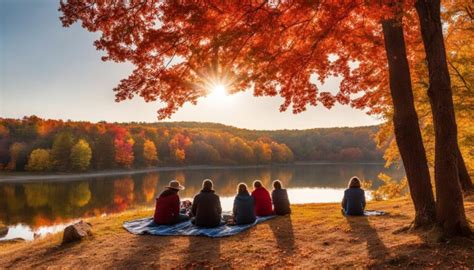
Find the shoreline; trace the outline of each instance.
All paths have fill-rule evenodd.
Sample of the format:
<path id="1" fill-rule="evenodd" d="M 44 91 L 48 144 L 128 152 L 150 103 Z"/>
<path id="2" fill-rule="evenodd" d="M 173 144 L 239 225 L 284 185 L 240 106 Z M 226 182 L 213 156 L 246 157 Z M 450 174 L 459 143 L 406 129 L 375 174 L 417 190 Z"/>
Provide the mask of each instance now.
<path id="1" fill-rule="evenodd" d="M 10 172 L 6 173 L 0 172 L 0 183 L 25 182 L 31 182 L 43 180 L 57 181 L 72 180 L 76 180 L 93 177 L 103 177 L 127 175 L 141 174 L 146 173 L 171 171 L 180 170 L 188 171 L 197 170 L 219 170 L 228 169 L 228 170 L 269 168 L 295 166 L 308 166 L 313 165 L 320 166 L 324 165 L 328 166 L 333 165 L 384 165 L 384 162 L 331 162 L 319 161 L 315 162 L 305 161 L 304 162 L 300 162 L 277 164 L 255 165 L 199 165 L 177 166 L 168 166 L 138 169 L 123 170 L 125 169 L 112 170 L 94 171 L 82 173 L 65 173 L 33 174 L 26 172 Z"/>
<path id="2" fill-rule="evenodd" d="M 410 224 L 414 217 L 412 202 L 407 197 L 385 201 L 368 201 L 368 208 L 387 211 L 387 216 L 347 217 L 341 215 L 338 203 L 317 203 L 292 206 L 292 214 L 288 216 L 281 216 L 257 225 L 237 235 L 223 238 L 213 238 L 194 236 L 172 236 L 133 235 L 122 228 L 123 222 L 151 215 L 151 210 L 145 209 L 124 212 L 120 214 L 84 219 L 92 224 L 93 236 L 83 241 L 71 244 L 61 245 L 62 236 L 61 232 L 33 241 L 10 243 L 0 243 L 0 268 L 96 268 L 98 264 L 103 268 L 176 268 L 180 269 L 209 268 L 249 268 L 253 269 L 290 267 L 291 268 L 329 268 L 386 269 L 429 268 L 470 269 L 474 263 L 474 239 L 456 238 L 446 242 L 437 241 L 437 231 L 397 232 L 404 226 Z M 466 214 L 471 220 L 474 216 L 474 197 L 465 201 Z"/>

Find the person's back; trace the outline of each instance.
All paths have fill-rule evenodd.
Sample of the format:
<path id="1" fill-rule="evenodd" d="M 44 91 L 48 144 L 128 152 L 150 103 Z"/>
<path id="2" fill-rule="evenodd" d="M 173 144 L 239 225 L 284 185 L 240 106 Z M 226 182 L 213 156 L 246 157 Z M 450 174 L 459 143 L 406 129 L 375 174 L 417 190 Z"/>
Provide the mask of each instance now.
<path id="1" fill-rule="evenodd" d="M 255 204 L 255 214 L 258 216 L 266 216 L 271 215 L 273 214 L 272 205 L 270 194 L 266 188 L 264 187 L 260 181 L 256 180 L 255 182 L 254 180 L 254 190 L 252 193 L 252 197 L 254 198 Z"/>
<path id="2" fill-rule="evenodd" d="M 178 191 L 185 188 L 180 185 L 178 181 L 173 180 L 160 195 L 156 200 L 155 212 L 153 218 L 154 222 L 160 225 L 168 225 L 187 220 L 188 218 L 179 214 L 180 206 L 180 199 L 178 195 Z"/>
<path id="3" fill-rule="evenodd" d="M 252 196 L 248 192 L 246 184 L 239 184 L 239 190 L 237 195 L 234 200 L 233 209 L 234 220 L 237 225 L 248 224 L 255 222 L 256 218 L 254 207 L 254 200 Z"/>
<path id="4" fill-rule="evenodd" d="M 360 181 L 357 177 L 353 177 L 350 182 L 349 188 L 345 190 L 343 199 L 341 205 L 346 215 L 364 215 L 364 211 L 366 203 L 365 194 L 364 190 L 360 188 Z"/>
<path id="5" fill-rule="evenodd" d="M 274 188 L 272 192 L 272 200 L 275 214 L 280 215 L 284 215 L 289 214 L 291 213 L 290 204 L 288 196 L 287 191 L 286 189 L 282 189 L 280 180 L 275 180 L 273 184 Z"/>
<path id="6" fill-rule="evenodd" d="M 212 188 L 212 184 L 211 180 L 205 180 L 203 184 L 203 188 L 200 193 L 195 196 L 193 202 L 192 209 L 192 213 L 194 217 L 194 225 L 202 227 L 215 227 L 221 224 L 221 216 L 222 210 L 219 196 L 215 194 L 214 190 Z"/>

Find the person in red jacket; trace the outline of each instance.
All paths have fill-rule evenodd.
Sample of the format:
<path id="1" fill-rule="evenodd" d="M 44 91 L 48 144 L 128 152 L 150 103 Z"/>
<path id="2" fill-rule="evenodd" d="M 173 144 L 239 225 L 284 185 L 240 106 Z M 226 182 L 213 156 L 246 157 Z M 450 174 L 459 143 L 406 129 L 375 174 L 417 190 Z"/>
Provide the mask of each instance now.
<path id="1" fill-rule="evenodd" d="M 273 215 L 272 204 L 270 193 L 268 191 L 265 187 L 263 187 L 262 183 L 260 180 L 256 180 L 253 182 L 254 190 L 251 195 L 254 199 L 255 205 L 255 214 L 258 216 L 266 216 Z"/>
<path id="2" fill-rule="evenodd" d="M 178 191 L 184 189 L 184 185 L 183 187 L 178 181 L 172 180 L 163 192 L 159 196 L 156 200 L 155 212 L 153 219 L 156 224 L 163 225 L 170 225 L 186 221 L 190 219 L 188 215 L 180 214 L 180 199 L 178 195 Z"/>

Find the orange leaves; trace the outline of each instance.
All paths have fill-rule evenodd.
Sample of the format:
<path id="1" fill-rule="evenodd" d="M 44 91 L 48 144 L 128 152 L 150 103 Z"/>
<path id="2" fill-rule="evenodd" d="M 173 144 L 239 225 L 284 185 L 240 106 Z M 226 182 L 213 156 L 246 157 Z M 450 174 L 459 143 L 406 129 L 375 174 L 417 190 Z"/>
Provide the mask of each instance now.
<path id="1" fill-rule="evenodd" d="M 156 147 L 153 141 L 146 139 L 143 146 L 143 156 L 145 161 L 147 165 L 151 165 L 155 164 L 158 160 L 158 156 Z"/>
<path id="2" fill-rule="evenodd" d="M 174 160 L 180 162 L 184 162 L 184 161 L 186 157 L 185 150 L 183 149 L 175 149 L 174 152 L 174 157 L 173 155 Z"/>
<path id="3" fill-rule="evenodd" d="M 330 109 L 337 102 L 351 105 L 357 108 L 370 108 L 372 113 L 380 113 L 387 104 L 386 64 L 379 20 L 391 14 L 394 9 L 401 9 L 409 15 L 413 1 L 404 1 L 399 5 L 390 5 L 392 1 L 372 3 L 365 1 L 326 1 L 322 2 L 286 1 L 270 4 L 265 2 L 207 1 L 168 1 L 156 2 L 79 0 L 68 0 L 60 5 L 61 20 L 66 27 L 79 21 L 86 30 L 94 32 L 101 31 L 101 36 L 95 43 L 97 49 L 107 52 L 103 60 L 129 61 L 135 65 L 135 70 L 115 88 L 117 101 L 131 99 L 137 94 L 147 101 L 161 100 L 166 106 L 158 110 L 159 118 L 167 118 L 187 102 L 196 103 L 198 97 L 205 95 L 204 85 L 210 74 L 228 77 L 230 92 L 244 91 L 253 88 L 256 96 L 281 96 L 283 100 L 280 110 L 285 110 L 291 107 L 294 113 L 303 112 L 308 106 L 316 106 L 319 102 Z M 315 74 L 323 80 L 329 76 L 339 76 L 343 78 L 339 92 L 334 94 L 320 93 L 310 77 Z M 336 61 L 329 60 L 333 56 L 339 57 Z"/>
<path id="4" fill-rule="evenodd" d="M 177 133 L 168 143 L 171 151 L 173 154 L 172 158 L 176 161 L 180 162 L 184 162 L 184 161 L 186 157 L 186 152 L 185 150 L 188 146 L 192 144 L 191 138 L 186 135 L 181 133 Z"/>

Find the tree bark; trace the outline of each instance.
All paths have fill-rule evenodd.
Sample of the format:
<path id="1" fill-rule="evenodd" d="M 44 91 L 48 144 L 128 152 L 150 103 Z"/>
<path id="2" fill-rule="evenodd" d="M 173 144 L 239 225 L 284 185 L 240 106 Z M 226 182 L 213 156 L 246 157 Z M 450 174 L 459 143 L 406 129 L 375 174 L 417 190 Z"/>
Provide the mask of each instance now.
<path id="1" fill-rule="evenodd" d="M 457 155 L 458 161 L 458 163 L 459 177 L 462 190 L 465 196 L 466 195 L 474 194 L 474 187 L 470 177 L 466 166 L 461 152 L 460 151 L 459 146 L 457 149 L 458 157 Z"/>
<path id="2" fill-rule="evenodd" d="M 393 118 L 396 140 L 398 147 L 405 169 L 410 191 L 410 194 L 414 204 L 416 214 L 414 224 L 415 228 L 435 224 L 436 210 L 425 150 L 423 143 L 418 120 L 418 116 L 415 109 L 410 73 L 409 67 L 406 54 L 405 43 L 401 21 L 393 19 L 383 20 L 382 24 L 389 71 L 390 88 L 394 109 L 394 114 Z"/>
<path id="3" fill-rule="evenodd" d="M 430 101 L 434 121 L 435 135 L 435 165 L 436 205 L 437 221 L 447 236 L 464 235 L 470 235 L 471 231 L 467 222 L 464 209 L 461 187 L 459 179 L 458 158 L 457 128 L 456 124 L 450 79 L 447 63 L 440 14 L 440 0 L 417 0 L 415 5 L 420 21 L 420 28 L 428 64 L 429 78 L 429 83 L 428 94 Z"/>

